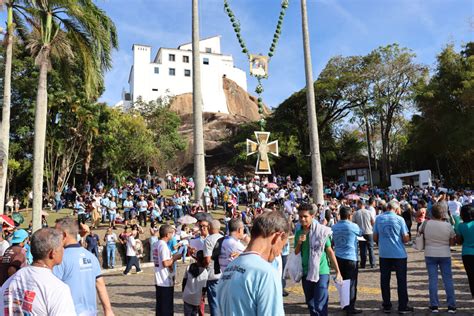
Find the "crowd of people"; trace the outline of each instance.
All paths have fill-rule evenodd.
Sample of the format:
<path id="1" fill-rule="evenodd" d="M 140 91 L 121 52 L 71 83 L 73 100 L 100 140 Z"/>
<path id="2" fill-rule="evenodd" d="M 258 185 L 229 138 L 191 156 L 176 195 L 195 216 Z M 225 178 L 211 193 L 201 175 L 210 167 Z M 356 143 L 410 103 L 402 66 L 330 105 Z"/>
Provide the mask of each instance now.
<path id="1" fill-rule="evenodd" d="M 407 286 L 407 248 L 422 236 L 429 287 L 429 308 L 433 313 L 440 312 L 437 282 L 440 269 L 447 298 L 446 311 L 456 313 L 456 302 L 451 264 L 451 245 L 462 244 L 462 257 L 473 299 L 474 295 L 474 198 L 468 190 L 453 191 L 437 188 L 407 188 L 396 191 L 343 184 L 329 184 L 324 188 L 325 202 L 322 206 L 311 203 L 311 186 L 302 183 L 304 179 L 278 176 L 243 178 L 234 176 L 208 175 L 201 204 L 193 204 L 194 179 L 168 174 L 162 179 L 146 176 L 120 186 L 113 183 L 107 186 L 100 180 L 94 187 L 87 184 L 81 194 L 73 187 L 67 187 L 64 192 L 56 192 L 52 208 L 58 211 L 69 204 L 73 209 L 71 215 L 57 221 L 55 228 L 44 228 L 31 235 L 18 228 L 0 240 L 0 250 L 5 251 L 0 266 L 0 281 L 4 307 L 12 314 L 20 312 L 54 315 L 97 314 L 96 291 L 107 316 L 113 314 L 98 259 L 102 241 L 104 246 L 104 268 L 115 268 L 118 248 L 123 249 L 124 275 L 128 275 L 134 266 L 137 274 L 143 272 L 139 262 L 147 257 L 144 244 L 149 244 L 150 260 L 154 264 L 156 297 L 156 315 L 173 315 L 175 285 L 181 284 L 185 315 L 204 315 L 206 297 L 211 315 L 284 315 L 283 297 L 290 295 L 285 289 L 288 274 L 296 282 L 301 282 L 309 315 L 328 315 L 329 289 L 331 269 L 336 283 L 350 280 L 350 303 L 343 308 L 347 314 L 358 314 L 363 311 L 357 307 L 357 284 L 359 268 L 379 271 L 383 312 L 391 313 L 390 280 L 392 271 L 396 271 L 398 300 L 397 310 L 401 314 L 412 313 Z M 177 273 L 179 260 L 186 265 L 182 280 Z M 101 239 L 96 231 L 100 227 L 107 230 Z M 224 216 L 216 216 L 215 209 L 224 210 Z M 417 236 L 410 236 L 415 221 Z M 60 294 L 54 293 L 53 287 L 64 289 Z M 114 231 L 120 226 L 124 229 L 118 236 Z M 74 310 L 64 306 L 72 300 Z M 32 282 L 24 285 L 23 278 L 31 278 Z M 51 286 L 43 284 L 49 277 Z M 145 239 L 148 229 L 151 237 Z M 298 271 L 297 275 L 285 271 Z M 378 261 L 375 253 L 378 244 Z"/>

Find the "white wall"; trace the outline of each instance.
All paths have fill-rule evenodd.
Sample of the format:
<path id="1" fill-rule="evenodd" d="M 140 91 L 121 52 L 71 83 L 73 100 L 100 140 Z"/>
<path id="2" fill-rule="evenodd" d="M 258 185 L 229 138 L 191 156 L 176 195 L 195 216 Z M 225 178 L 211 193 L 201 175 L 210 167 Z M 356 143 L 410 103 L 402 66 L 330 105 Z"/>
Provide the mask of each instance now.
<path id="1" fill-rule="evenodd" d="M 214 37 L 203 39 L 201 40 L 199 46 L 199 51 L 202 52 L 208 52 L 209 48 L 211 51 L 211 53 L 217 54 L 221 54 L 221 51 L 220 36 L 216 36 Z M 192 51 L 192 43 L 188 43 L 177 47 L 181 50 L 187 50 Z"/>
<path id="2" fill-rule="evenodd" d="M 177 95 L 192 92 L 192 59 L 191 44 L 186 44 L 177 49 L 160 48 L 153 62 L 151 62 L 151 46 L 133 45 L 134 60 L 129 83 L 134 103 L 140 96 L 145 101 L 155 100 L 161 96 Z M 228 113 L 222 79 L 224 75 L 235 82 L 245 90 L 247 90 L 246 72 L 234 67 L 232 55 L 220 55 L 220 36 L 201 41 L 200 45 L 202 50 L 201 57 L 201 69 L 204 112 L 217 112 Z M 211 48 L 212 53 L 205 53 L 205 48 Z M 189 70 L 191 76 L 185 76 L 185 70 Z M 174 69 L 175 75 L 170 75 L 170 69 Z M 170 54 L 174 55 L 174 61 L 170 61 Z M 182 56 L 187 56 L 189 61 L 185 62 Z M 159 73 L 155 74 L 155 67 L 159 68 Z M 208 60 L 208 65 L 203 63 L 204 59 Z"/>
<path id="3" fill-rule="evenodd" d="M 418 186 L 422 187 L 423 188 L 432 186 L 431 174 L 431 170 L 422 170 L 424 171 L 419 171 L 401 174 L 394 174 L 390 176 L 391 182 L 390 190 L 398 190 L 402 188 L 403 188 L 403 182 L 402 178 L 409 177 L 416 177 L 414 178 L 418 180 Z"/>

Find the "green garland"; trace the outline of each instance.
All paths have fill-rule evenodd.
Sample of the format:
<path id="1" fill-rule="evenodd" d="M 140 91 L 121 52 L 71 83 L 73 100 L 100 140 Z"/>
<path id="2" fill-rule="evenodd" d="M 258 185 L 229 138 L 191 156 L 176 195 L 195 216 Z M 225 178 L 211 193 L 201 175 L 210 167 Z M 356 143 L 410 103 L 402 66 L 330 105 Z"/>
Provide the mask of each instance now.
<path id="1" fill-rule="evenodd" d="M 240 22 L 235 16 L 229 4 L 228 0 L 224 0 L 224 9 L 228 16 L 236 34 L 237 39 L 242 49 L 242 53 L 246 54 L 249 64 L 251 61 L 251 57 L 244 40 L 241 34 L 241 27 Z M 281 8 L 278 20 L 275 31 L 273 37 L 272 43 L 269 49 L 268 56 L 268 62 L 272 58 L 275 52 L 277 43 L 278 43 L 281 33 L 282 26 L 286 11 L 289 5 L 289 0 L 283 0 L 281 3 Z M 264 110 L 263 100 L 261 96 L 264 90 L 263 85 L 261 81 L 263 79 L 267 79 L 269 75 L 261 76 L 257 76 L 253 75 L 257 78 L 258 84 L 255 90 L 258 96 L 257 100 L 258 104 L 258 112 L 261 117 L 259 123 L 261 130 L 263 131 L 266 123 L 263 116 Z"/>

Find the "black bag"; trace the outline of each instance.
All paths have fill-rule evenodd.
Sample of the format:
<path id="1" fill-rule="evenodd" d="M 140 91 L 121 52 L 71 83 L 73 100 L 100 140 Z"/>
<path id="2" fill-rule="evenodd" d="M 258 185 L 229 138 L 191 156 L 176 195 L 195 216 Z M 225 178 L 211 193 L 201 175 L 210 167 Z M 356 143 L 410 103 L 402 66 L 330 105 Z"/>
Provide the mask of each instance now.
<path id="1" fill-rule="evenodd" d="M 219 261 L 219 257 L 221 252 L 222 246 L 223 240 L 224 242 L 225 237 L 222 237 L 218 239 L 213 249 L 212 253 L 211 258 L 214 262 L 214 274 L 219 274 L 221 273 Z"/>

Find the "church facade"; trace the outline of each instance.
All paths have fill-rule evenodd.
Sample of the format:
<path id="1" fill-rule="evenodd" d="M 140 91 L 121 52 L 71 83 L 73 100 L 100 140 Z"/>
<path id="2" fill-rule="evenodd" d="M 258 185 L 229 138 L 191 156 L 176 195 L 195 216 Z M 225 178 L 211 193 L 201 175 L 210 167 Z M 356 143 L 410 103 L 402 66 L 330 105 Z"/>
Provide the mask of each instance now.
<path id="1" fill-rule="evenodd" d="M 134 44 L 132 48 L 133 52 L 133 63 L 129 76 L 129 91 L 123 91 L 122 100 L 118 105 L 127 108 L 140 99 L 147 102 L 159 99 L 164 99 L 187 93 L 192 93 L 192 43 L 186 43 L 175 48 L 160 48 L 153 61 L 151 59 L 152 47 L 145 45 Z M 223 86 L 223 78 L 231 79 L 246 91 L 247 87 L 246 72 L 234 66 L 233 56 L 222 54 L 220 35 L 200 40 L 200 55 L 203 103 L 203 112 L 229 113 Z"/>

